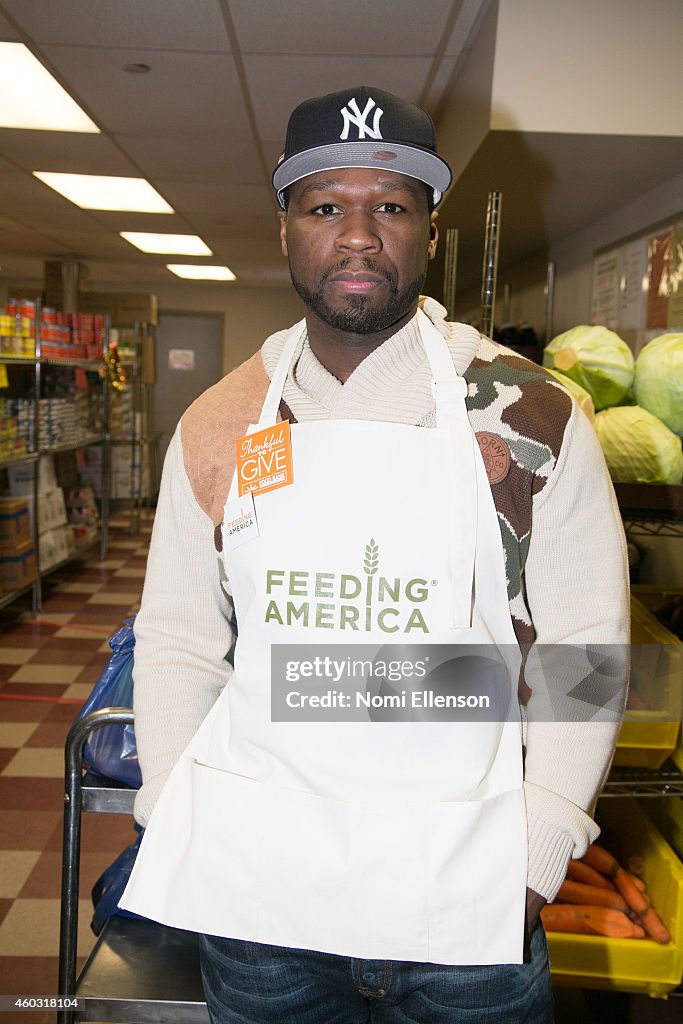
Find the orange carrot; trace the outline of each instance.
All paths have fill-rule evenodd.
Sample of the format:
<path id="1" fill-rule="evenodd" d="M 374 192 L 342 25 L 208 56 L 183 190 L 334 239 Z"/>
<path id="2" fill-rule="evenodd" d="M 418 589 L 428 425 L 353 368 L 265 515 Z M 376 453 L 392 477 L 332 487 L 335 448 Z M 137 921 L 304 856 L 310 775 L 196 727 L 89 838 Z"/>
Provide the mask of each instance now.
<path id="1" fill-rule="evenodd" d="M 642 856 L 636 855 L 630 855 L 627 861 L 628 870 L 633 874 L 641 878 L 644 873 L 645 869 L 645 860 Z"/>
<path id="2" fill-rule="evenodd" d="M 647 895 L 646 890 L 646 884 L 643 879 L 629 872 L 628 873 L 633 883 L 643 894 Z"/>
<path id="3" fill-rule="evenodd" d="M 589 846 L 582 859 L 587 864 L 604 875 L 611 876 L 615 875 L 619 867 L 618 863 L 614 857 L 608 851 L 594 843 Z"/>
<path id="4" fill-rule="evenodd" d="M 649 897 L 634 883 L 633 876 L 619 867 L 614 876 L 615 885 L 637 917 L 649 935 L 656 941 L 662 944 L 667 944 L 670 940 L 670 934 L 659 917 L 650 904 Z"/>
<path id="5" fill-rule="evenodd" d="M 628 913 L 629 907 L 624 898 L 617 892 L 602 887 L 589 885 L 565 879 L 558 892 L 557 897 L 561 901 L 574 904 L 597 906 L 619 910 L 624 913 Z"/>
<path id="6" fill-rule="evenodd" d="M 582 883 L 595 886 L 614 891 L 614 887 L 610 881 L 593 868 L 586 864 L 580 860 L 570 860 L 568 864 L 567 873 L 567 878 Z"/>
<path id="7" fill-rule="evenodd" d="M 648 909 L 637 916 L 638 923 L 641 923 L 649 935 L 657 942 L 665 945 L 671 941 L 671 936 L 656 912 L 650 905 Z"/>
<path id="8" fill-rule="evenodd" d="M 643 938 L 645 933 L 642 927 L 632 921 L 621 911 L 599 907 L 588 906 L 550 904 L 541 909 L 541 918 L 547 931 L 566 932 L 595 935 L 602 935 L 615 938 Z"/>
<path id="9" fill-rule="evenodd" d="M 617 889 L 626 901 L 629 907 L 638 914 L 645 911 L 649 905 L 649 901 L 639 886 L 635 882 L 633 876 L 620 867 L 618 867 L 614 875 L 614 883 Z"/>

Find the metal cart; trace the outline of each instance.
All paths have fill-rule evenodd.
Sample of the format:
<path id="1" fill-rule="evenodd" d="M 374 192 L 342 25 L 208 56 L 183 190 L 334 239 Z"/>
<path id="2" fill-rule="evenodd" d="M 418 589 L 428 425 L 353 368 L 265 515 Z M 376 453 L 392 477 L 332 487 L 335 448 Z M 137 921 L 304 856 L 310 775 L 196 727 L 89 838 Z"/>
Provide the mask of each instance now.
<path id="1" fill-rule="evenodd" d="M 111 708 L 93 712 L 73 724 L 67 737 L 65 752 L 65 799 L 62 876 L 59 972 L 59 995 L 79 997 L 78 1009 L 59 1009 L 57 1017 L 58 1024 L 72 1024 L 76 1021 L 118 1022 L 128 1024 L 210 1024 L 202 986 L 196 933 L 163 926 L 151 921 L 114 916 L 109 919 L 78 978 L 76 974 L 81 821 L 82 812 L 132 814 L 135 790 L 116 782 L 84 773 L 82 754 L 85 741 L 91 731 L 108 725 L 133 723 L 133 711 L 126 708 Z"/>

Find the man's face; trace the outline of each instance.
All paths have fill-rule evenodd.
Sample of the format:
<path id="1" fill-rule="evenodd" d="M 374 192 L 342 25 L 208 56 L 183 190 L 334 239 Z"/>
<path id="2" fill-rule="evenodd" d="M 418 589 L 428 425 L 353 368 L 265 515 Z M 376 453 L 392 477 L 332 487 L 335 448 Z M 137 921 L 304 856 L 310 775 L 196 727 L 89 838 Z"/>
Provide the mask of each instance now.
<path id="1" fill-rule="evenodd" d="M 405 175 L 382 170 L 355 168 L 343 168 L 311 174 L 290 187 L 287 214 L 281 216 L 281 237 L 283 253 L 288 256 L 293 284 L 306 306 L 324 322 L 343 332 L 365 335 L 387 329 L 415 308 L 426 276 L 428 260 L 435 255 L 437 235 L 435 226 L 431 223 L 425 185 Z"/>

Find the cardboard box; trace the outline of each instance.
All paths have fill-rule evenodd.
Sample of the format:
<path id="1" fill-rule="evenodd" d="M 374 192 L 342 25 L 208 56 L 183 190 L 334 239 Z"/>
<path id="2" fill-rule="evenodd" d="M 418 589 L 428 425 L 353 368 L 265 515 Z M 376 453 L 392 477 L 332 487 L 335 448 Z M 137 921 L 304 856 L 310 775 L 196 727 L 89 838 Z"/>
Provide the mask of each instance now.
<path id="1" fill-rule="evenodd" d="M 158 325 L 158 301 L 155 293 L 115 293 L 91 292 L 83 291 L 78 294 L 78 302 L 79 312 L 108 314 L 113 324 L 132 324 L 140 322 L 154 326 Z"/>
<path id="2" fill-rule="evenodd" d="M 92 292 L 82 291 L 78 295 L 78 311 L 84 313 L 101 313 L 109 316 L 113 322 L 116 318 L 116 311 L 117 293 L 112 293 Z"/>
<path id="3" fill-rule="evenodd" d="M 69 557 L 71 547 L 67 533 L 68 527 L 61 526 L 46 532 L 40 536 L 39 547 L 40 572 L 47 571 Z"/>
<path id="4" fill-rule="evenodd" d="M 131 324 L 139 322 L 154 326 L 158 324 L 158 303 L 156 293 L 118 293 L 117 297 L 115 322 L 119 324 Z"/>
<path id="5" fill-rule="evenodd" d="M 34 466 L 30 464 L 24 464 L 7 468 L 10 494 L 13 496 L 33 495 Z M 57 487 L 57 480 L 53 455 L 40 455 L 38 467 L 38 493 L 43 493 Z"/>
<path id="6" fill-rule="evenodd" d="M 43 493 L 39 498 L 38 509 L 38 529 L 40 534 L 67 523 L 67 516 L 63 488 L 57 487 Z"/>
<path id="7" fill-rule="evenodd" d="M 30 518 L 28 501 L 24 499 L 11 497 L 12 498 L 0 498 L 0 553 L 8 552 L 13 553 L 26 542 L 32 543 Z"/>
<path id="8" fill-rule="evenodd" d="M 37 577 L 35 555 L 32 541 L 30 539 L 16 547 L 12 553 L 0 552 L 0 590 L 5 591 L 18 590 L 33 583 Z"/>

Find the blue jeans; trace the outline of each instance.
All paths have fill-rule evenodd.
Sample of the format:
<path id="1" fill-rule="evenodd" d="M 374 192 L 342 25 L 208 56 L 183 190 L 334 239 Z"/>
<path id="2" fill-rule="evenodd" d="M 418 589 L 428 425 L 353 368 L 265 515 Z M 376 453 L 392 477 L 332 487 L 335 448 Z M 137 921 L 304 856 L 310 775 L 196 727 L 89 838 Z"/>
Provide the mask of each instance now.
<path id="1" fill-rule="evenodd" d="M 553 1024 L 553 1006 L 547 946 L 543 928 L 539 922 L 531 936 L 529 962 L 519 965 L 455 967 L 404 961 L 366 960 L 206 935 L 199 935 L 202 976 L 212 1024 L 367 1024 L 374 1021 L 389 1024 Z"/>

